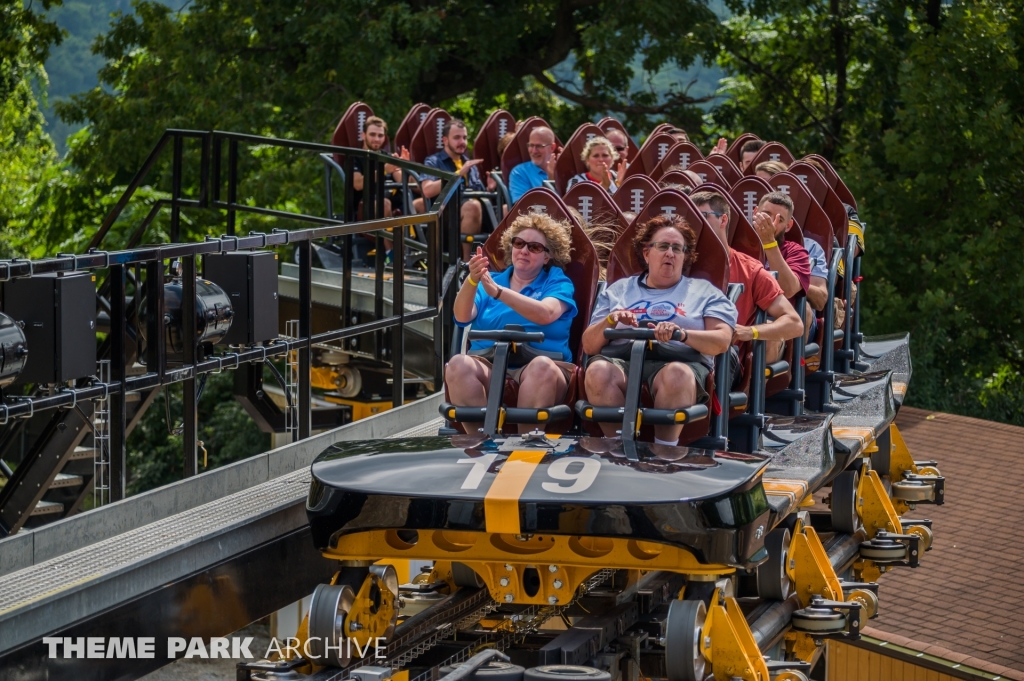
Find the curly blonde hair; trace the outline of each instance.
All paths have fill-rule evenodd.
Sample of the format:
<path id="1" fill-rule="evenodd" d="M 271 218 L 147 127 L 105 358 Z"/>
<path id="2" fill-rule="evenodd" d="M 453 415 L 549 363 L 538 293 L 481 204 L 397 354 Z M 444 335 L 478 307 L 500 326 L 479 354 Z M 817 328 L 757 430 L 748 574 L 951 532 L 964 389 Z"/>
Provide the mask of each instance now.
<path id="1" fill-rule="evenodd" d="M 581 153 L 581 160 L 586 162 L 593 151 L 594 147 L 604 145 L 609 150 L 613 163 L 618 160 L 619 154 L 615 149 L 613 144 L 606 137 L 600 136 L 596 136 L 589 139 L 585 144 Z"/>
<path id="2" fill-rule="evenodd" d="M 570 260 L 571 248 L 571 225 L 565 221 L 558 221 L 543 213 L 530 213 L 521 215 L 515 219 L 502 235 L 501 244 L 504 254 L 504 263 L 506 267 L 512 264 L 511 257 L 512 253 L 511 240 L 526 229 L 534 229 L 543 234 L 547 243 L 551 263 L 563 268 Z"/>

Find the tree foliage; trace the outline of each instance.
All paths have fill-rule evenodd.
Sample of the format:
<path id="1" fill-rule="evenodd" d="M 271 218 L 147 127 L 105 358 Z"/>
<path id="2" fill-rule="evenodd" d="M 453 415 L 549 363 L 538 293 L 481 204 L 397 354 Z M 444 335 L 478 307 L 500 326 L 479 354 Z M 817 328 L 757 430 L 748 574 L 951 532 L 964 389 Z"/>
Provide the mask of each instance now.
<path id="1" fill-rule="evenodd" d="M 38 66 L 60 32 L 17 2 L 6 1 L 2 36 L 4 125 L 0 139 L 0 217 L 6 251 L 34 255 L 81 248 L 165 128 L 225 129 L 290 138 L 325 141 L 348 103 L 363 99 L 394 126 L 415 100 L 438 104 L 476 124 L 498 105 L 521 117 L 542 114 L 564 138 L 580 123 L 612 111 L 638 133 L 665 119 L 681 125 L 699 140 L 747 131 L 786 143 L 795 153 L 822 152 L 841 168 L 868 226 L 868 254 L 862 291 L 866 332 L 912 331 L 915 377 L 910 399 L 919 405 L 1024 423 L 1024 388 L 1019 301 L 1024 290 L 1015 257 L 1022 251 L 1022 141 L 1024 36 L 1021 0 L 856 3 L 851 0 L 728 0 L 732 16 L 720 21 L 702 0 L 617 3 L 606 0 L 542 0 L 526 3 L 359 0 L 196 0 L 180 13 L 152 0 L 137 0 L 93 46 L 103 63 L 98 86 L 56 106 L 64 121 L 85 128 L 71 139 L 67 161 L 58 165 L 39 126 L 38 108 L 26 83 L 44 76 Z M 315 161 L 255 147 L 242 156 L 243 199 L 271 206 L 324 210 Z M 703 59 L 726 71 L 718 101 L 705 113 L 683 83 L 661 91 L 637 85 L 668 69 L 684 69 Z M 158 165 L 111 235 L 115 248 L 153 203 L 170 189 L 166 165 Z M 186 237 L 221 228 L 189 213 Z M 147 239 L 166 237 L 166 223 L 158 219 Z"/>
<path id="2" fill-rule="evenodd" d="M 42 67 L 51 46 L 62 40 L 59 29 L 41 15 L 24 6 L 20 0 L 3 0 L 0 4 L 0 170 L 0 254 L 9 256 L 16 252 L 12 242 L 28 220 L 42 180 L 56 160 L 53 144 L 43 130 L 43 122 L 33 86 L 45 82 L 45 73 Z M 44 2 L 44 9 L 51 7 L 49 2 Z"/>
<path id="3" fill-rule="evenodd" d="M 1023 151 L 1024 102 L 1022 5 L 1016 0 L 981 3 L 854 3 L 841 0 L 754 2 L 726 23 L 720 37 L 720 63 L 731 73 L 724 85 L 731 98 L 713 112 L 712 120 L 730 133 L 748 129 L 767 139 L 783 140 L 796 154 L 823 151 L 842 168 L 868 226 L 868 250 L 863 281 L 864 326 L 869 333 L 911 331 L 915 376 L 909 398 L 913 404 L 1024 424 L 1024 392 L 1021 315 L 1014 313 L 1024 292 L 1024 279 L 1015 263 L 1024 245 L 1024 176 L 1019 159 Z"/>

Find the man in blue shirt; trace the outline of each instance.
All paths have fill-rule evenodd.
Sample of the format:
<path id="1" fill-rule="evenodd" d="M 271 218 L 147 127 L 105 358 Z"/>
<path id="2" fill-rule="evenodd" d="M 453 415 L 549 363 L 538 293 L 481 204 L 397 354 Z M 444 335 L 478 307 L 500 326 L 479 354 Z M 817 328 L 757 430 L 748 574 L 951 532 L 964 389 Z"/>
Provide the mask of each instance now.
<path id="1" fill-rule="evenodd" d="M 476 166 L 482 162 L 480 158 L 471 160 L 465 155 L 468 145 L 468 135 L 465 123 L 461 119 L 451 118 L 442 129 L 443 150 L 425 158 L 424 165 L 460 175 L 465 180 L 465 189 L 472 191 L 487 191 Z M 483 211 L 478 199 L 465 199 L 461 206 L 461 214 L 460 229 L 462 234 L 480 234 Z M 440 193 L 442 186 L 441 178 L 425 175 L 421 178 L 423 195 L 428 198 L 434 198 Z M 468 261 L 473 249 L 471 244 L 464 243 L 462 249 L 464 260 Z M 415 212 L 424 212 L 424 199 L 415 199 L 414 206 Z"/>
<path id="2" fill-rule="evenodd" d="M 558 156 L 555 136 L 552 130 L 546 127 L 537 127 L 530 132 L 528 146 L 530 161 L 522 163 L 511 170 L 508 182 L 510 197 L 514 204 L 530 189 L 541 187 L 546 180 L 554 178 L 555 166 Z"/>

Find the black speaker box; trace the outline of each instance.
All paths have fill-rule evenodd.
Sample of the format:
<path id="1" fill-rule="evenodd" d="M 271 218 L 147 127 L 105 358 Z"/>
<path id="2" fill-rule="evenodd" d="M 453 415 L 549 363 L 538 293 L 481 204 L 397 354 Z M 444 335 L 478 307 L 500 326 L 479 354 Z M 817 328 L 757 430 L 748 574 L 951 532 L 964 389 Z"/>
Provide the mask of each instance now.
<path id="1" fill-rule="evenodd" d="M 28 349 L 28 362 L 18 380 L 19 384 L 34 383 L 60 383 L 96 374 L 97 361 L 96 320 L 96 294 L 93 276 L 85 272 L 67 275 L 45 274 L 6 282 L 3 286 L 3 298 L 4 312 L 23 327 Z"/>
<path id="2" fill-rule="evenodd" d="M 228 253 L 206 255 L 204 266 L 204 278 L 214 283 L 226 292 L 230 300 L 234 313 L 230 329 L 219 344 L 246 345 L 277 339 L 279 332 L 277 254 L 266 251 L 241 251 Z"/>

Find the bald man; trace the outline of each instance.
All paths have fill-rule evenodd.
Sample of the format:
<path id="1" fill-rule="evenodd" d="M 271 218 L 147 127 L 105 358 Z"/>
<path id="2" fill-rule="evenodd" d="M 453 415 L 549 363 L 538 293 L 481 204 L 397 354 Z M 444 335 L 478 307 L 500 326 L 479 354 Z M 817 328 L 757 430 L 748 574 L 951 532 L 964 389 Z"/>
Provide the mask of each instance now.
<path id="1" fill-rule="evenodd" d="M 556 139 L 552 129 L 545 127 L 536 127 L 530 133 L 527 147 L 531 161 L 524 162 L 512 169 L 508 183 L 511 201 L 516 202 L 531 188 L 541 187 L 546 180 L 553 179 L 557 157 Z"/>

